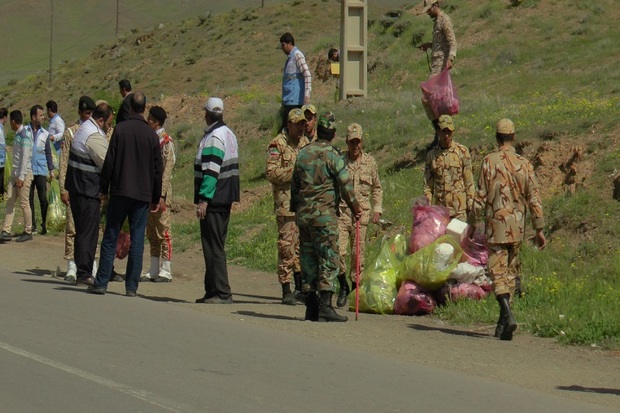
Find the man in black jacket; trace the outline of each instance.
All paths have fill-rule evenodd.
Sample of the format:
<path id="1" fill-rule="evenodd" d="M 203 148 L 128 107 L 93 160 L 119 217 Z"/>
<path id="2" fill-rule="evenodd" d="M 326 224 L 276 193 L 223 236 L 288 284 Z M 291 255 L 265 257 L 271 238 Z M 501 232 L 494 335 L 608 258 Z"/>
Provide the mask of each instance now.
<path id="1" fill-rule="evenodd" d="M 100 263 L 94 285 L 88 291 L 95 294 L 105 294 L 111 276 L 117 241 L 121 227 L 127 218 L 129 222 L 131 243 L 125 277 L 126 295 L 132 297 L 136 295 L 140 276 L 142 269 L 145 229 L 149 211 L 157 212 L 161 194 L 162 176 L 162 161 L 158 135 L 148 125 L 143 116 L 145 111 L 146 101 L 144 94 L 137 92 L 131 95 L 130 101 L 131 113 L 130 117 L 115 127 L 102 170 L 100 187 L 103 199 L 110 198 L 107 210 L 105 229 L 100 251 Z"/>

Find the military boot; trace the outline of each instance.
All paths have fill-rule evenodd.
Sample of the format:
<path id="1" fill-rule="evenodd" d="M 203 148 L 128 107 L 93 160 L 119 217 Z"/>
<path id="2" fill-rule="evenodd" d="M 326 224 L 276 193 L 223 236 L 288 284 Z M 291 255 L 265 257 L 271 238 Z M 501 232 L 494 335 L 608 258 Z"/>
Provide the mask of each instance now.
<path id="1" fill-rule="evenodd" d="M 503 331 L 504 325 L 506 319 L 506 315 L 504 307 L 500 306 L 500 313 L 496 326 L 494 337 L 499 339 L 501 336 Z"/>
<path id="2" fill-rule="evenodd" d="M 304 299 L 306 308 L 305 317 L 304 319 L 310 321 L 319 321 L 319 299 L 315 291 L 312 291 L 305 294 L 305 298 Z"/>
<path id="3" fill-rule="evenodd" d="M 291 305 L 293 306 L 297 304 L 297 301 L 293 293 L 291 292 L 290 287 L 290 283 L 286 283 L 282 284 L 282 304 L 287 305 Z"/>
<path id="4" fill-rule="evenodd" d="M 332 305 L 332 297 L 333 293 L 330 291 L 320 291 L 319 311 L 318 316 L 318 321 L 329 322 L 346 322 L 348 319 L 348 317 L 339 315 L 340 314 L 336 313 Z"/>
<path id="5" fill-rule="evenodd" d="M 500 307 L 500 318 L 503 311 L 504 317 L 500 334 L 500 340 L 510 341 L 513 337 L 513 332 L 516 330 L 517 326 L 516 320 L 515 320 L 511 311 L 510 304 L 510 294 L 503 294 L 496 296 Z"/>
<path id="6" fill-rule="evenodd" d="M 344 274 L 340 274 L 339 276 L 338 274 L 338 279 L 340 286 L 340 290 L 337 299 L 337 307 L 341 308 L 345 306 L 347 303 L 347 298 L 350 292 L 348 284 L 346 279 L 346 275 Z"/>
<path id="7" fill-rule="evenodd" d="M 294 272 L 293 277 L 294 275 L 294 285 L 295 285 L 293 294 L 299 304 L 304 303 L 305 297 L 305 296 L 302 292 L 302 276 L 301 272 Z"/>

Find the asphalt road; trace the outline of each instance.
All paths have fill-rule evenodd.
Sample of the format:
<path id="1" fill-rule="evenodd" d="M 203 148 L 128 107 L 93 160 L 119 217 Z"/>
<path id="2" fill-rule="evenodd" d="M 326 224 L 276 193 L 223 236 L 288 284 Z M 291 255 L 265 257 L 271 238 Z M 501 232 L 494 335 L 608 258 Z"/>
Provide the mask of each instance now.
<path id="1" fill-rule="evenodd" d="M 376 354 L 350 350 L 343 346 L 193 310 L 187 307 L 109 293 L 104 296 L 95 296 L 50 277 L 14 273 L 0 268 L 0 412 L 7 412 L 292 412 L 478 412 L 482 411 L 523 412 L 608 412 L 612 409 L 462 374 L 421 365 L 406 359 L 399 361 Z M 337 329 L 338 325 L 326 324 L 324 328 Z"/>

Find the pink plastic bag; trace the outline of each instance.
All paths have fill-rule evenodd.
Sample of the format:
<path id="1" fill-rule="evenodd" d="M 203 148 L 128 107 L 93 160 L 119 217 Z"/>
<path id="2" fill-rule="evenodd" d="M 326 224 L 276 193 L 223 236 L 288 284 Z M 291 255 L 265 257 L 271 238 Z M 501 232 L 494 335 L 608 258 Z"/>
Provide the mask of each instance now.
<path id="1" fill-rule="evenodd" d="M 429 103 L 434 114 L 438 118 L 443 114 L 451 115 L 459 114 L 459 102 L 458 97 L 450 76 L 449 69 L 445 69 L 435 76 L 421 83 L 420 84 L 424 98 Z"/>
<path id="2" fill-rule="evenodd" d="M 430 206 L 426 197 L 419 197 L 412 208 L 413 222 L 410 244 L 410 252 L 413 253 L 436 240 L 436 239 L 445 234 L 446 228 L 450 220 L 450 214 L 448 208 L 441 206 Z"/>
<path id="3" fill-rule="evenodd" d="M 463 248 L 464 256 L 466 258 L 467 262 L 475 266 L 486 266 L 488 259 L 488 245 L 486 237 L 484 233 L 480 231 L 476 231 L 472 240 L 467 237 L 465 237 L 461 243 L 461 247 Z"/>
<path id="4" fill-rule="evenodd" d="M 487 296 L 487 292 L 480 287 L 474 284 L 469 284 L 461 283 L 450 288 L 450 297 L 452 301 L 456 301 L 460 299 L 466 298 L 475 300 L 479 300 Z"/>
<path id="5" fill-rule="evenodd" d="M 415 283 L 410 281 L 404 281 L 400 288 L 394 303 L 394 313 L 401 315 L 424 315 L 432 313 L 436 306 L 435 301 L 429 292 Z"/>
<path id="6" fill-rule="evenodd" d="M 117 241 L 116 254 L 116 258 L 120 259 L 124 259 L 128 254 L 130 247 L 130 234 L 121 230 Z"/>

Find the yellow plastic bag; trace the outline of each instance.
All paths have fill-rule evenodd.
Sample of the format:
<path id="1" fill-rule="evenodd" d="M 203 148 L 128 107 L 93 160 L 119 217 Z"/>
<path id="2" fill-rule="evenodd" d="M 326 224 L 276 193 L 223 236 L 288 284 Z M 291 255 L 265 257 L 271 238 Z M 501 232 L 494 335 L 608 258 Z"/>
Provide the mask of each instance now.
<path id="1" fill-rule="evenodd" d="M 432 243 L 420 249 L 403 260 L 401 274 L 403 280 L 413 281 L 423 287 L 433 291 L 441 287 L 449 278 L 450 274 L 459 263 L 463 253 L 462 249 L 456 240 L 452 237 L 448 235 L 444 235 Z"/>
<path id="2" fill-rule="evenodd" d="M 52 180 L 48 194 L 48 202 L 49 204 L 46 219 L 46 227 L 51 230 L 61 231 L 65 228 L 66 220 L 66 207 L 62 202 L 60 195 L 59 181 L 55 179 Z"/>

